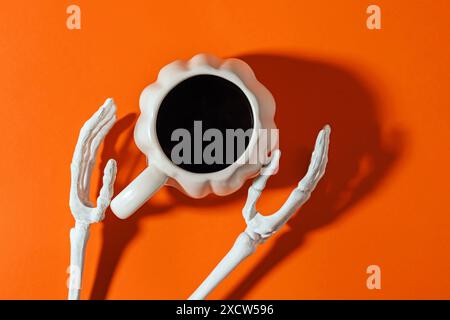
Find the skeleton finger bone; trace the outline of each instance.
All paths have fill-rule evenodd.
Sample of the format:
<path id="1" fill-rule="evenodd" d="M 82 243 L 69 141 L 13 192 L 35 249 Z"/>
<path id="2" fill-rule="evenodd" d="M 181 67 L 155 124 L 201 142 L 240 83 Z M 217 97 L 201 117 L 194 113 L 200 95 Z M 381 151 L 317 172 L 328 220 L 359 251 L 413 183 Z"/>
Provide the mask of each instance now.
<path id="1" fill-rule="evenodd" d="M 255 215 L 257 213 L 256 208 L 256 202 L 260 197 L 264 188 L 265 188 L 268 179 L 278 171 L 279 164 L 279 160 L 281 156 L 281 150 L 275 150 L 269 163 L 269 164 L 262 168 L 261 173 L 254 181 L 248 191 L 248 196 L 245 204 L 242 211 L 244 218 L 246 222 L 250 221 Z"/>
<path id="2" fill-rule="evenodd" d="M 114 124 L 116 120 L 115 115 L 116 108 L 112 99 L 107 99 L 101 108 L 99 113 L 96 113 L 89 124 L 86 129 L 87 139 L 82 141 L 86 142 L 82 146 L 82 156 L 84 160 L 80 178 L 80 188 L 85 199 L 89 203 L 89 199 L 90 179 L 95 161 L 96 154 L 99 146 L 107 133 Z"/>

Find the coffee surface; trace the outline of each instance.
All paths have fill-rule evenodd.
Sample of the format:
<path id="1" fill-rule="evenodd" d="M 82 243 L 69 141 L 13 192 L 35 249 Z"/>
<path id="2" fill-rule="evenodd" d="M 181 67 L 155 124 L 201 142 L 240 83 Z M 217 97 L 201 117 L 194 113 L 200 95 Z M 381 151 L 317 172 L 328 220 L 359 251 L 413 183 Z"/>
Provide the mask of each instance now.
<path id="1" fill-rule="evenodd" d="M 185 129 L 190 132 L 191 142 L 191 162 L 176 164 L 185 170 L 196 173 L 208 173 L 223 170 L 231 164 L 225 157 L 227 153 L 226 129 L 240 129 L 244 131 L 253 128 L 254 123 L 251 105 L 246 95 L 237 85 L 221 77 L 206 74 L 191 77 L 177 84 L 166 96 L 161 103 L 157 116 L 156 131 L 159 143 L 166 156 L 171 160 L 172 149 L 181 141 L 172 141 L 172 133 L 177 129 Z M 203 161 L 195 164 L 194 153 L 198 148 L 200 142 L 202 152 L 212 141 L 198 141 L 198 134 L 194 136 L 194 125 L 195 121 L 201 121 L 201 134 L 212 128 L 218 129 L 221 133 L 223 138 L 223 144 L 222 153 L 225 159 L 220 163 L 207 164 Z M 235 143 L 233 162 L 237 160 L 242 153 L 242 147 L 240 151 Z M 248 148 L 249 138 L 245 140 L 245 148 Z M 196 132 L 198 133 L 199 122 L 196 122 Z M 195 143 L 197 143 L 197 149 L 194 150 Z"/>

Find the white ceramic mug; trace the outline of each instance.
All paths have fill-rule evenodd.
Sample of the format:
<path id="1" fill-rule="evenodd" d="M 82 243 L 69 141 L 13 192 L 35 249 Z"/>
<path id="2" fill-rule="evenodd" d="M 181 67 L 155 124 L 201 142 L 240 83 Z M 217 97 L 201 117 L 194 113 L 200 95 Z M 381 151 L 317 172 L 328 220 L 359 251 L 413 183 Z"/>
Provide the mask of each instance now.
<path id="1" fill-rule="evenodd" d="M 137 177 L 118 195 L 111 201 L 111 209 L 120 218 L 124 219 L 130 216 L 150 198 L 161 186 L 166 185 L 174 186 L 193 198 L 200 198 L 212 193 L 223 196 L 238 190 L 246 180 L 258 174 L 262 167 L 269 159 L 269 154 L 277 147 L 278 137 L 273 134 L 271 143 L 261 143 L 260 129 L 277 130 L 274 122 L 275 104 L 273 96 L 256 78 L 250 67 L 244 62 L 238 59 L 220 59 L 211 55 L 200 54 L 187 61 L 176 61 L 169 64 L 160 70 L 157 81 L 145 88 L 140 97 L 140 106 L 141 114 L 136 125 L 134 135 L 137 146 L 147 157 L 148 167 Z M 158 111 L 164 99 L 174 87 L 185 80 L 200 75 L 212 75 L 229 81 L 238 87 L 245 95 L 250 105 L 253 119 L 253 131 L 245 151 L 236 161 L 219 171 L 204 173 L 191 172 L 183 169 L 168 158 L 161 148 L 156 131 Z"/>

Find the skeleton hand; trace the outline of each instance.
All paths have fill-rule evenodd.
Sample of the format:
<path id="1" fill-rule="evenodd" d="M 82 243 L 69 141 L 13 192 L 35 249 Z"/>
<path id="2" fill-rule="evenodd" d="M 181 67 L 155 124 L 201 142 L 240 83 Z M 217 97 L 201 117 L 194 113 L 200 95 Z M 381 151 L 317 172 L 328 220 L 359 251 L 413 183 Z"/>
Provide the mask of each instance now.
<path id="1" fill-rule="evenodd" d="M 68 299 L 75 300 L 79 299 L 84 260 L 85 248 L 89 234 L 89 225 L 103 220 L 105 211 L 109 205 L 113 192 L 113 186 L 116 174 L 116 162 L 112 159 L 109 160 L 104 170 L 103 183 L 97 202 L 97 206 L 95 208 L 89 199 L 90 187 L 90 181 L 97 153 L 99 146 L 109 131 L 116 121 L 116 107 L 112 99 L 107 99 L 100 109 L 85 123 L 81 130 L 74 153 L 71 165 L 71 175 L 70 208 L 73 216 L 76 222 L 70 233 L 71 247 L 71 260 Z"/>
<path id="2" fill-rule="evenodd" d="M 243 209 L 243 215 L 247 225 L 246 232 L 254 238 L 259 238 L 266 239 L 281 228 L 291 217 L 310 197 L 317 184 L 324 174 L 328 158 L 328 153 L 330 130 L 330 126 L 325 126 L 320 132 L 316 140 L 315 148 L 312 154 L 310 164 L 307 173 L 291 193 L 287 200 L 278 211 L 269 216 L 262 216 L 256 209 L 256 202 L 259 199 L 269 177 L 278 171 L 279 159 L 282 153 L 278 150 L 275 151 L 271 161 L 258 178 L 257 177 L 249 190 L 247 201 Z"/>
<path id="3" fill-rule="evenodd" d="M 239 235 L 233 247 L 189 299 L 194 300 L 204 299 L 237 265 L 254 252 L 259 244 L 264 242 L 283 226 L 292 216 L 309 198 L 324 173 L 328 159 L 328 153 L 330 128 L 327 124 L 320 132 L 316 140 L 315 148 L 312 154 L 311 161 L 307 173 L 291 193 L 287 200 L 278 211 L 271 215 L 267 216 L 261 215 L 256 209 L 256 203 L 265 187 L 269 177 L 277 172 L 281 153 L 278 149 L 274 152 L 270 163 L 262 169 L 261 174 L 254 181 L 248 192 L 248 197 L 245 205 L 242 211 L 247 227 L 245 231 Z"/>

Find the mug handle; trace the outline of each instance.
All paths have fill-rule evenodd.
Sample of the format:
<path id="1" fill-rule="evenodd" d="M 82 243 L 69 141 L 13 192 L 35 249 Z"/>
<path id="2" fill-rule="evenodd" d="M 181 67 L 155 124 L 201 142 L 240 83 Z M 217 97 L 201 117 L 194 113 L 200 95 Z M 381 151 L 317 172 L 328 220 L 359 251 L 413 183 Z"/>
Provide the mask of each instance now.
<path id="1" fill-rule="evenodd" d="M 167 176 L 154 166 L 149 166 L 112 200 L 110 205 L 113 212 L 119 219 L 125 219 L 132 215 L 136 211 L 157 191 L 164 185 L 168 178 Z"/>

